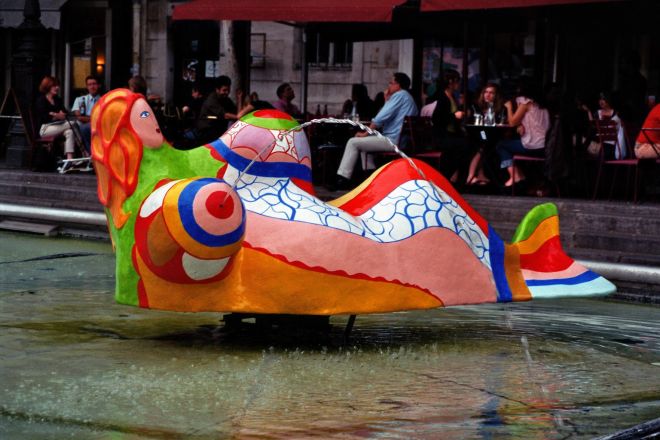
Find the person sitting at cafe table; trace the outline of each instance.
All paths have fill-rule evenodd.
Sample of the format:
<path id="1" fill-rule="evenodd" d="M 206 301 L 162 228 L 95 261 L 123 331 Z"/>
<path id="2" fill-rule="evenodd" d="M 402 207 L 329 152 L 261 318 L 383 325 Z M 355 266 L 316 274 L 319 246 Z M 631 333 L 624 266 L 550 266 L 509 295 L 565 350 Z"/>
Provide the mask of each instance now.
<path id="1" fill-rule="evenodd" d="M 352 84 L 351 99 L 346 100 L 342 108 L 342 116 L 355 120 L 355 119 L 369 121 L 375 115 L 374 108 L 374 104 L 370 97 L 369 98 L 367 87 L 363 84 L 356 84 Z"/>
<path id="2" fill-rule="evenodd" d="M 341 162 L 337 172 L 336 189 L 347 189 L 359 156 L 362 158 L 362 166 L 364 170 L 375 169 L 372 156 L 366 153 L 394 151 L 387 139 L 394 144 L 398 144 L 404 117 L 409 116 L 417 116 L 418 110 L 413 98 L 408 91 L 410 84 L 410 78 L 404 73 L 396 72 L 389 82 L 387 91 L 390 95 L 383 107 L 372 120 L 369 128 L 379 130 L 386 138 L 370 135 L 363 131 L 359 132 L 347 142 Z"/>
<path id="3" fill-rule="evenodd" d="M 231 79 L 223 75 L 214 79 L 214 91 L 209 94 L 202 106 L 196 125 L 196 136 L 198 141 L 203 143 L 210 142 L 216 139 L 226 131 L 228 127 L 228 120 L 227 115 L 234 115 L 238 112 L 236 106 L 229 96 L 231 87 Z"/>
<path id="4" fill-rule="evenodd" d="M 91 131 L 91 126 L 90 121 L 93 107 L 100 98 L 99 87 L 99 81 L 94 75 L 88 75 L 85 79 L 86 88 L 88 93 L 75 99 L 71 108 L 72 113 L 76 116 L 78 126 L 83 143 L 87 152 L 90 153 Z"/>
<path id="5" fill-rule="evenodd" d="M 514 113 L 512 101 L 507 101 L 504 105 L 507 111 L 507 118 L 510 125 L 516 128 L 521 139 L 506 139 L 499 142 L 496 148 L 501 160 L 501 168 L 506 169 L 510 175 L 504 185 L 508 187 L 525 179 L 520 169 L 513 166 L 513 156 L 517 154 L 532 156 L 543 156 L 544 152 L 546 133 L 550 126 L 549 112 L 540 105 L 539 98 L 540 93 L 524 80 L 519 86 L 515 100 L 517 107 Z"/>
<path id="6" fill-rule="evenodd" d="M 613 145 L 605 144 L 605 155 L 606 159 L 623 159 L 627 157 L 627 146 L 622 121 L 614 107 L 614 101 L 612 95 L 608 92 L 600 92 L 598 101 L 599 109 L 593 114 L 586 109 L 590 121 L 594 121 L 594 116 L 600 120 L 611 120 L 615 122 L 617 126 L 618 149 Z M 589 148 L 589 152 L 595 156 L 599 156 L 601 147 L 597 142 L 593 142 Z"/>
<path id="7" fill-rule="evenodd" d="M 476 103 L 475 116 L 478 115 L 479 119 L 482 124 L 488 125 L 501 124 L 506 118 L 502 97 L 498 85 L 494 83 L 487 83 L 482 90 Z M 484 173 L 483 160 L 484 147 L 483 142 L 488 142 L 490 139 L 480 139 L 483 141 L 470 162 L 466 184 L 469 185 L 486 185 L 490 182 Z"/>
<path id="8" fill-rule="evenodd" d="M 635 151 L 635 156 L 640 159 L 660 159 L 660 104 L 657 104 L 651 111 L 646 118 L 642 126 L 642 128 L 636 140 Z M 646 131 L 643 129 L 656 129 Z"/>
<path id="9" fill-rule="evenodd" d="M 197 118 L 201 111 L 202 106 L 205 100 L 201 85 L 195 83 L 192 87 L 190 95 L 182 108 L 183 115 L 185 118 L 189 118 L 193 119 Z"/>
<path id="10" fill-rule="evenodd" d="M 252 112 L 257 110 L 268 109 L 272 109 L 274 108 L 269 102 L 258 99 L 260 98 L 256 91 L 248 94 L 246 99 L 244 101 L 242 107 L 236 115 L 236 120 L 241 119 L 245 115 Z"/>
<path id="11" fill-rule="evenodd" d="M 453 183 L 457 183 L 459 171 L 466 165 L 465 157 L 472 157 L 467 154 L 468 145 L 460 123 L 464 118 L 464 113 L 460 108 L 453 96 L 461 87 L 460 75 L 457 71 L 449 69 L 444 72 L 439 84 L 437 96 L 437 103 L 432 115 L 434 143 L 442 153 L 439 168 L 440 172 Z"/>
<path id="12" fill-rule="evenodd" d="M 276 92 L 278 100 L 272 104 L 274 108 L 290 115 L 294 117 L 299 117 L 301 113 L 298 107 L 294 104 L 292 102 L 295 97 L 295 93 L 293 89 L 289 83 L 283 83 L 277 88 Z"/>
<path id="13" fill-rule="evenodd" d="M 57 137 L 62 135 L 65 137 L 64 150 L 67 159 L 73 159 L 75 143 L 73 130 L 71 124 L 67 123 L 67 112 L 59 95 L 60 85 L 59 80 L 51 76 L 45 76 L 42 80 L 39 86 L 39 90 L 40 94 L 37 98 L 35 104 L 35 117 L 40 137 L 46 137 L 50 136 Z"/>

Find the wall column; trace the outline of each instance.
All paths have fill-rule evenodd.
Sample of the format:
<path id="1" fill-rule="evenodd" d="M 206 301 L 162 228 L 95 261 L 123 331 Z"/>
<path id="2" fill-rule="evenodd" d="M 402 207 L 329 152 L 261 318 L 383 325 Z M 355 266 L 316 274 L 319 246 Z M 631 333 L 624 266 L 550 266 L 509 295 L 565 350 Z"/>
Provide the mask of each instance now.
<path id="1" fill-rule="evenodd" d="M 45 75 L 50 74 L 49 45 L 46 38 L 46 31 L 40 20 L 41 13 L 38 0 L 26 0 L 24 4 L 24 20 L 16 31 L 16 44 L 12 53 L 12 78 L 11 83 L 18 100 L 22 115 L 27 119 L 29 111 L 35 100 L 39 83 Z M 27 144 L 24 134 L 25 127 L 13 126 L 11 135 L 11 139 L 7 148 L 6 162 L 9 167 L 26 167 L 30 165 L 31 157 L 31 146 Z"/>

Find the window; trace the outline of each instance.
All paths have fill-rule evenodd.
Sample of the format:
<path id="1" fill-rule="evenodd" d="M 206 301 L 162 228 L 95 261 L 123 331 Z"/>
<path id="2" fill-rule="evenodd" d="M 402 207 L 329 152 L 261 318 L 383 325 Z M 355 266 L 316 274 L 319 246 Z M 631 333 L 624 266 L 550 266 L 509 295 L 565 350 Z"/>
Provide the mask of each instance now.
<path id="1" fill-rule="evenodd" d="M 266 65 L 266 33 L 252 33 L 251 36 L 251 48 L 250 67 L 255 68 L 264 68 Z"/>
<path id="2" fill-rule="evenodd" d="M 308 44 L 307 59 L 310 66 L 324 68 L 350 68 L 352 63 L 353 44 L 349 41 L 340 39 L 335 39 L 331 40 L 318 33 L 310 33 L 308 36 Z"/>

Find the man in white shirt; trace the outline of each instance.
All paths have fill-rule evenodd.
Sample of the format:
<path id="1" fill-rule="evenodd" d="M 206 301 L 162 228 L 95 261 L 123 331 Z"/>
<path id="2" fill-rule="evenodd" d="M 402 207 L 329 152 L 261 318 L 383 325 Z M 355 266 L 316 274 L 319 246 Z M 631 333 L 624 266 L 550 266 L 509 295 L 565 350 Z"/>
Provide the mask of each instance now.
<path id="1" fill-rule="evenodd" d="M 90 152 L 91 130 L 90 122 L 92 110 L 94 106 L 100 97 L 99 92 L 99 83 L 96 77 L 92 75 L 86 77 L 85 81 L 88 94 L 76 98 L 71 109 L 76 117 L 82 139 L 88 153 Z"/>
<path id="2" fill-rule="evenodd" d="M 337 174 L 337 181 L 335 186 L 339 189 L 347 189 L 356 163 L 359 157 L 363 155 L 363 169 L 367 170 L 374 168 L 372 157 L 365 153 L 389 151 L 394 151 L 387 139 L 396 145 L 398 143 L 405 116 L 417 116 L 418 110 L 413 98 L 408 91 L 410 84 L 410 78 L 404 73 L 398 72 L 393 74 L 387 89 L 389 96 L 385 104 L 371 122 L 370 128 L 379 130 L 385 138 L 369 135 L 363 131 L 359 132 L 348 141 Z"/>

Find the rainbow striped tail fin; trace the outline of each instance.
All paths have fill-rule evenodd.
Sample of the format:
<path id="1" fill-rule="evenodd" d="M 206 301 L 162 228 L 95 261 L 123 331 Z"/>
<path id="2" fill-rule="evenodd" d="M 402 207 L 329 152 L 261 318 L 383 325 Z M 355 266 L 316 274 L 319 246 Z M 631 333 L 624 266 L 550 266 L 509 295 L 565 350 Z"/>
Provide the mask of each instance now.
<path id="1" fill-rule="evenodd" d="M 504 264 L 511 267 L 506 268 L 509 284 L 512 292 L 517 292 L 520 300 L 539 298 L 549 298 L 573 296 L 597 296 L 611 294 L 617 290 L 614 284 L 570 258 L 563 250 L 559 236 L 559 222 L 557 208 L 553 203 L 546 203 L 535 207 L 528 213 L 518 227 L 510 244 L 505 246 L 506 259 Z"/>

